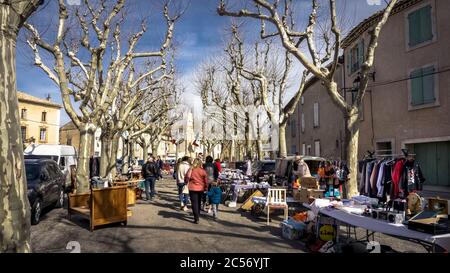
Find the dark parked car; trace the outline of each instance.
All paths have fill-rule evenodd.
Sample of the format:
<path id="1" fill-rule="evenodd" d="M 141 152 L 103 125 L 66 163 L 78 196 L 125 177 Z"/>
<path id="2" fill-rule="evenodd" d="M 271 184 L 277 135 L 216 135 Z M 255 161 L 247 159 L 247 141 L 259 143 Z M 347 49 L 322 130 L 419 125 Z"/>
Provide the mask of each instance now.
<path id="1" fill-rule="evenodd" d="M 247 167 L 247 162 L 245 161 L 237 161 L 233 162 L 230 162 L 228 166 L 228 168 L 233 169 L 238 169 L 242 171 L 244 173 L 246 173 Z"/>
<path id="2" fill-rule="evenodd" d="M 275 174 L 275 160 L 265 160 L 261 161 L 257 161 L 253 163 L 252 168 L 252 172 L 254 177 L 257 182 L 269 181 L 270 177 L 271 176 Z"/>
<path id="3" fill-rule="evenodd" d="M 64 202 L 64 188 L 65 176 L 55 161 L 50 159 L 27 159 L 25 162 L 25 168 L 28 191 L 27 193 L 31 208 L 31 223 L 34 225 L 39 223 L 43 209 L 51 205 L 58 207 L 62 207 Z"/>
<path id="4" fill-rule="evenodd" d="M 116 162 L 116 169 L 118 173 L 122 173 L 123 160 L 121 159 L 117 159 Z"/>

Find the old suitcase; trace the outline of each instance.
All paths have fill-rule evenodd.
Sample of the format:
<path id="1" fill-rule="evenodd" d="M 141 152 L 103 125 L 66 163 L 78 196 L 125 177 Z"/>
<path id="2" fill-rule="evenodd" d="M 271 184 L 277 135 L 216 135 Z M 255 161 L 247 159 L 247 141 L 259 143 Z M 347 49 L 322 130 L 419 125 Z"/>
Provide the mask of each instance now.
<path id="1" fill-rule="evenodd" d="M 438 217 L 438 212 L 429 210 L 421 212 L 415 216 L 411 218 L 408 222 L 408 228 L 414 230 L 421 232 L 437 235 L 435 234 L 442 234 L 450 232 L 447 218 Z"/>

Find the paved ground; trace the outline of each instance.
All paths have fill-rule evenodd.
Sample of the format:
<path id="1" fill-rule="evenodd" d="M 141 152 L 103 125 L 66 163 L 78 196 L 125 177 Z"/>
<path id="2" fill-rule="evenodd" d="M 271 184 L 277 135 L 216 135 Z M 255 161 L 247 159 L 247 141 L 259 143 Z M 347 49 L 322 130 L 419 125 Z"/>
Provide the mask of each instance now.
<path id="1" fill-rule="evenodd" d="M 32 247 L 34 252 L 71 252 L 65 248 L 70 241 L 75 241 L 80 244 L 81 252 L 160 252 L 164 253 L 181 252 L 236 252 L 240 253 L 251 252 L 273 252 L 277 253 L 288 252 L 307 252 L 299 241 L 290 241 L 282 238 L 279 226 L 281 215 L 276 217 L 270 226 L 266 226 L 264 217 L 255 218 L 246 212 L 239 212 L 237 208 L 230 208 L 220 205 L 220 218 L 216 223 L 211 216 L 204 214 L 198 225 L 192 223 L 193 218 L 191 212 L 184 212 L 179 210 L 175 184 L 172 179 L 157 181 L 158 198 L 150 203 L 141 201 L 132 208 L 133 216 L 129 218 L 127 226 L 117 225 L 110 225 L 99 228 L 93 232 L 88 231 L 88 221 L 74 215 L 73 221 L 68 221 L 66 209 L 54 209 L 47 212 L 43 217 L 41 223 L 31 228 Z M 378 234 L 375 239 L 380 242 L 391 246 L 396 250 L 404 252 L 424 252 L 423 248 L 415 244 L 408 243 Z M 362 236 L 362 229 L 357 232 Z"/>

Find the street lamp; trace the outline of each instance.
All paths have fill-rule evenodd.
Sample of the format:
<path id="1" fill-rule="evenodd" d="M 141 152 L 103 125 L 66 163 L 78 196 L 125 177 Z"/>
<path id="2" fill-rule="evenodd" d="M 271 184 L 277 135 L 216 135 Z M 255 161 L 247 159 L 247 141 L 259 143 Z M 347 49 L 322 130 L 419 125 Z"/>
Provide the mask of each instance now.
<path id="1" fill-rule="evenodd" d="M 358 92 L 360 87 L 361 79 L 361 72 L 358 72 L 358 74 L 356 78 L 354 79 L 353 84 L 353 89 L 349 92 Z M 375 71 L 371 73 L 366 74 L 373 80 L 371 81 L 375 82 L 375 76 L 376 72 Z"/>

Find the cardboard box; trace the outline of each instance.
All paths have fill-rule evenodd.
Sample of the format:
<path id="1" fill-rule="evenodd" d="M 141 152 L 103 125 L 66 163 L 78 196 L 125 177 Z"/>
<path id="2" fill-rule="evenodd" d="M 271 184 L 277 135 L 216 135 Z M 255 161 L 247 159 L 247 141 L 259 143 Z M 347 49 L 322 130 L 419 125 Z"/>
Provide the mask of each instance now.
<path id="1" fill-rule="evenodd" d="M 314 177 L 303 177 L 301 178 L 300 179 L 300 184 L 301 188 L 312 189 L 319 189 L 319 184 L 316 178 Z"/>
<path id="2" fill-rule="evenodd" d="M 323 190 L 311 189 L 302 188 L 299 190 L 298 199 L 295 200 L 299 200 L 301 202 L 308 202 L 309 204 L 309 199 L 312 198 L 323 198 L 324 194 L 324 192 Z M 294 195 L 295 197 L 295 194 Z"/>
<path id="3" fill-rule="evenodd" d="M 265 195 L 261 192 L 262 191 L 257 190 L 242 204 L 241 209 L 248 211 L 250 211 L 252 207 L 254 204 L 252 200 L 253 197 L 261 197 Z"/>
<path id="4" fill-rule="evenodd" d="M 319 219 L 317 226 L 317 236 L 320 240 L 325 241 L 331 241 L 336 242 L 338 241 L 339 233 L 339 221 L 333 218 L 325 216 L 320 216 Z"/>

